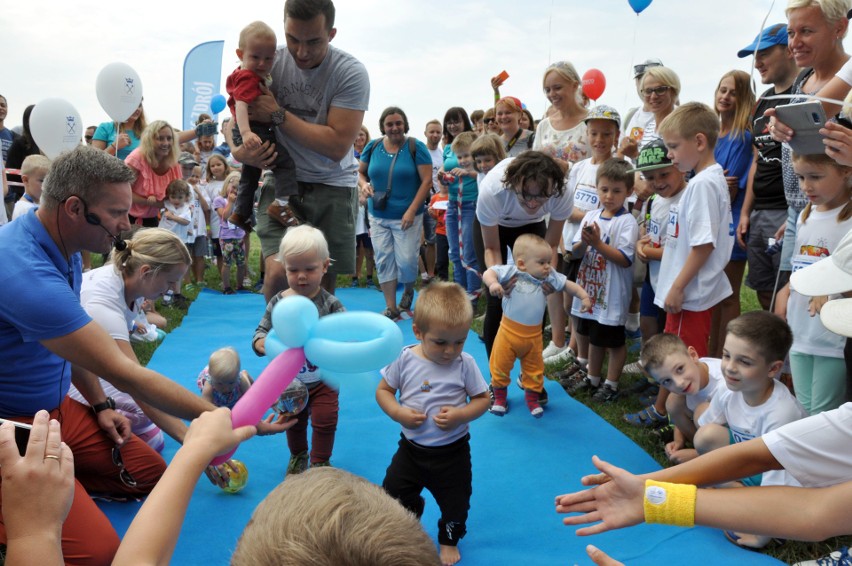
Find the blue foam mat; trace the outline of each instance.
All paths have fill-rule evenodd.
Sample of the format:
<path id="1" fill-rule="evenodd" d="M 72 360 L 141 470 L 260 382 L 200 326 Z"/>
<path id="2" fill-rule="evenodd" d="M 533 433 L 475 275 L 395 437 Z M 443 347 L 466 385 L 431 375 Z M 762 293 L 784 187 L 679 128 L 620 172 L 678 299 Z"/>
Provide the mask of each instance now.
<path id="1" fill-rule="evenodd" d="M 533 419 L 524 407 L 522 391 L 513 385 L 509 390 L 510 412 L 502 419 L 486 413 L 471 425 L 474 486 L 467 534 L 460 545 L 464 565 L 516 564 L 525 561 L 535 564 L 591 564 L 583 549 L 590 542 L 630 565 L 685 564 L 781 564 L 775 559 L 737 548 L 725 540 L 721 532 L 704 528 L 682 529 L 674 527 L 641 525 L 592 537 L 577 537 L 554 511 L 554 496 L 579 489 L 579 477 L 592 471 L 592 454 L 639 474 L 659 468 L 654 460 L 627 438 L 582 404 L 568 397 L 557 383 L 547 382 L 550 402 L 542 419 Z M 237 495 L 225 494 L 202 477 L 196 488 L 172 563 L 177 564 L 226 564 L 241 531 L 261 499 L 283 479 L 289 455 L 284 435 L 254 438 L 240 447 L 235 456 L 249 467 L 249 485 Z M 244 293 L 228 296 L 205 290 L 192 305 L 181 327 L 174 330 L 157 350 L 149 366 L 195 391 L 195 379 L 212 351 L 227 344 L 239 350 L 244 369 L 258 377 L 267 360 L 255 356 L 249 345 L 253 331 L 265 308 L 262 295 Z M 375 373 L 330 376 L 340 387 L 340 416 L 332 464 L 380 484 L 397 444 L 400 426 L 388 418 L 375 403 L 374 394 L 380 375 Z M 384 310 L 382 295 L 374 290 L 341 288 L 337 294 L 348 310 Z M 123 534 L 138 508 L 138 504 L 102 503 L 119 534 Z M 488 372 L 484 346 L 472 332 L 464 349 L 476 359 L 487 380 Z M 422 524 L 435 539 L 439 513 L 434 500 L 424 491 L 427 502 Z M 415 342 L 409 321 L 399 322 L 407 343 Z M 170 461 L 178 445 L 169 438 L 163 456 Z"/>

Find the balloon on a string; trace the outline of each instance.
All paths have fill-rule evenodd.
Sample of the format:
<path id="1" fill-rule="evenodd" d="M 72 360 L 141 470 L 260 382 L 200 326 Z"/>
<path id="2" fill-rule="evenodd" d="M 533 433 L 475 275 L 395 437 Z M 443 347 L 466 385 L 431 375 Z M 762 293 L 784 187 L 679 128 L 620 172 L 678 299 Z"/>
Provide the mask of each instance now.
<path id="1" fill-rule="evenodd" d="M 31 112 L 29 125 L 32 136 L 38 146 L 48 158 L 54 159 L 64 151 L 72 150 L 81 143 L 83 127 L 79 113 L 70 102 L 60 98 L 48 98 L 37 103 Z"/>
<path id="2" fill-rule="evenodd" d="M 114 62 L 107 65 L 99 72 L 96 82 L 96 92 L 98 100 L 104 110 L 114 122 L 123 122 L 133 114 L 142 102 L 143 94 L 142 82 L 135 70 L 125 63 L 119 62 Z"/>
<path id="3" fill-rule="evenodd" d="M 210 109 L 213 114 L 217 114 L 224 110 L 226 106 L 226 98 L 221 94 L 216 94 L 211 98 L 210 105 Z"/>
<path id="4" fill-rule="evenodd" d="M 637 15 L 646 9 L 652 2 L 652 0 L 628 0 L 628 2 L 631 7 Z"/>
<path id="5" fill-rule="evenodd" d="M 606 85 L 606 80 L 604 75 L 600 70 L 592 68 L 585 72 L 582 78 L 582 89 L 584 94 L 590 99 L 597 101 L 604 92 Z"/>

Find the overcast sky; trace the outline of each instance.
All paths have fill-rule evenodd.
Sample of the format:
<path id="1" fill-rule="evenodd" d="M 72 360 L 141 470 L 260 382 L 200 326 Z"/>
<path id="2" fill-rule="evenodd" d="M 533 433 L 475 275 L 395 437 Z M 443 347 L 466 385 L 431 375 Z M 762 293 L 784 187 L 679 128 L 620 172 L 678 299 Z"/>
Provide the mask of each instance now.
<path id="1" fill-rule="evenodd" d="M 632 85 L 631 65 L 655 56 L 677 72 L 683 85 L 681 101 L 698 100 L 709 103 L 720 76 L 731 68 L 751 71 L 752 58 L 738 59 L 735 53 L 753 40 L 773 0 L 656 0 L 637 17 L 626 0 L 358 0 L 337 0 L 337 35 L 332 44 L 358 57 L 369 70 L 372 89 L 365 125 L 378 136 L 378 115 L 388 105 L 398 105 L 408 112 L 413 135 L 421 135 L 426 120 L 442 117 L 448 107 L 485 108 L 492 102 L 489 79 L 504 69 L 511 75 L 501 93 L 519 97 L 538 118 L 548 106 L 541 89 L 542 74 L 549 62 L 571 60 L 581 75 L 590 68 L 601 69 L 609 83 L 600 101 L 623 111 L 640 103 Z M 229 2 L 210 0 L 196 2 L 149 0 L 145 2 L 27 0 L 6 2 L 0 14 L 2 66 L 0 93 L 9 99 L 8 127 L 20 124 L 23 108 L 46 97 L 64 97 L 76 107 L 84 123 L 93 125 L 109 119 L 98 104 L 94 83 L 100 68 L 113 61 L 125 62 L 139 72 L 143 85 L 147 119 L 165 119 L 179 127 L 182 121 L 182 77 L 184 56 L 194 46 L 205 41 L 225 40 L 222 79 L 238 64 L 234 52 L 240 28 L 256 18 L 270 23 L 283 43 L 283 0 Z M 784 21 L 786 0 L 776 1 L 766 25 Z"/>

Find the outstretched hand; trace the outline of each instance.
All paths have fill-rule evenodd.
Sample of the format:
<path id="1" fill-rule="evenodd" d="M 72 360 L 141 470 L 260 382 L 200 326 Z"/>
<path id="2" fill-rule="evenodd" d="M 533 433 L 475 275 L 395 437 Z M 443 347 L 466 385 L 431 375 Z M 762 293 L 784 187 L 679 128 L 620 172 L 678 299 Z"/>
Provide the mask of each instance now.
<path id="1" fill-rule="evenodd" d="M 582 480 L 585 485 L 599 484 L 593 488 L 556 497 L 556 512 L 561 514 L 578 513 L 580 514 L 563 518 L 564 525 L 580 525 L 597 523 L 591 526 L 578 529 L 575 533 L 580 536 L 592 535 L 638 524 L 644 521 L 643 493 L 644 489 L 644 482 L 641 478 L 601 460 L 596 455 L 592 459 L 594 466 L 612 481 L 604 481 L 603 475 L 587 476 Z"/>

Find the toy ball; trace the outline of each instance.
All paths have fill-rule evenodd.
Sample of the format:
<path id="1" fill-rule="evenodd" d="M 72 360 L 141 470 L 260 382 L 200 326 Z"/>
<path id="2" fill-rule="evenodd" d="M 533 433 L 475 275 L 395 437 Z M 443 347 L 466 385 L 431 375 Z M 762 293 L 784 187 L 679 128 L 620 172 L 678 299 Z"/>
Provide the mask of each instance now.
<path id="1" fill-rule="evenodd" d="M 234 494 L 237 493 L 243 489 L 247 483 L 248 477 L 248 470 L 244 463 L 238 460 L 233 459 L 229 462 L 238 470 L 229 469 L 228 471 L 230 475 L 229 478 L 228 485 L 222 488 L 225 492 Z"/>
<path id="2" fill-rule="evenodd" d="M 289 417 L 297 415 L 304 409 L 307 404 L 309 396 L 307 387 L 300 380 L 294 380 L 286 388 L 272 409 L 279 415 Z"/>

